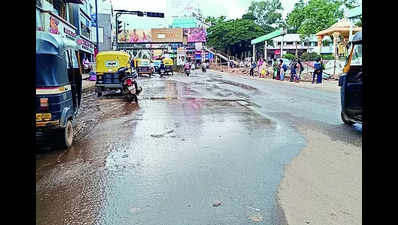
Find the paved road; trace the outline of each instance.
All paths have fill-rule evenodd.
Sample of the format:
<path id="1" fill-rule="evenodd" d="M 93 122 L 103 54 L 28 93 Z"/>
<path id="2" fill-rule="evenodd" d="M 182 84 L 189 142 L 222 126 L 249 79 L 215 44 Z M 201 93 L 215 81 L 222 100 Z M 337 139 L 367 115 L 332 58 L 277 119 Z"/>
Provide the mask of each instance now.
<path id="1" fill-rule="evenodd" d="M 352 128 L 343 125 L 339 118 L 339 93 L 309 89 L 268 81 L 261 81 L 221 74 L 213 71 L 204 74 L 197 70 L 189 77 L 180 74 L 164 79 L 157 78 L 139 80 L 144 89 L 138 105 L 128 103 L 116 96 L 109 96 L 98 99 L 93 93 L 86 93 L 83 108 L 75 128 L 77 137 L 70 151 L 41 149 L 37 155 L 36 208 L 36 224 L 283 224 L 283 218 L 277 204 L 276 193 L 283 174 L 283 168 L 306 146 L 306 140 L 295 128 L 301 125 L 310 126 L 323 132 L 334 138 L 361 146 L 360 125 Z"/>

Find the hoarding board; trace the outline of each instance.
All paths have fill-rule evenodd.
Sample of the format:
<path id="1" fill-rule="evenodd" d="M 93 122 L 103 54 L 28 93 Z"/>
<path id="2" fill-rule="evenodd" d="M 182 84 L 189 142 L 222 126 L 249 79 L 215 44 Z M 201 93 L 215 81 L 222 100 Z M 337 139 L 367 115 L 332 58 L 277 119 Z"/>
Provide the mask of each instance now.
<path id="1" fill-rule="evenodd" d="M 118 42 L 121 43 L 146 43 L 151 42 L 151 30 L 143 29 L 134 29 L 130 30 L 124 30 L 119 34 L 118 35 Z"/>
<path id="2" fill-rule="evenodd" d="M 184 36 L 185 34 L 188 38 L 187 39 L 188 42 L 206 42 L 206 32 L 205 28 L 184 28 L 183 33 L 184 31 Z"/>
<path id="3" fill-rule="evenodd" d="M 181 28 L 152 28 L 151 31 L 152 41 L 153 43 L 166 42 L 182 42 L 183 40 L 183 29 Z"/>

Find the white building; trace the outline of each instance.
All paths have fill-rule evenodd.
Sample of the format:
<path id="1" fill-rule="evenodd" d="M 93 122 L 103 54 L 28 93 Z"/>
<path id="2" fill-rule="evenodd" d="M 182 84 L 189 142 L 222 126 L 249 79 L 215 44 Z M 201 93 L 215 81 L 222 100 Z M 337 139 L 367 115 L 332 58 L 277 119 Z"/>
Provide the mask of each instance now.
<path id="1" fill-rule="evenodd" d="M 272 40 L 274 44 L 267 47 L 267 58 L 281 57 L 280 56 L 281 49 L 283 52 L 283 54 L 289 53 L 295 55 L 297 50 L 298 56 L 305 52 L 317 52 L 317 39 L 315 35 L 314 35 L 309 38 L 305 39 L 301 39 L 299 34 L 285 34 L 287 35 L 280 36 L 273 39 Z M 329 36 L 324 38 L 324 43 L 321 54 L 333 54 L 333 45 L 332 41 Z"/>

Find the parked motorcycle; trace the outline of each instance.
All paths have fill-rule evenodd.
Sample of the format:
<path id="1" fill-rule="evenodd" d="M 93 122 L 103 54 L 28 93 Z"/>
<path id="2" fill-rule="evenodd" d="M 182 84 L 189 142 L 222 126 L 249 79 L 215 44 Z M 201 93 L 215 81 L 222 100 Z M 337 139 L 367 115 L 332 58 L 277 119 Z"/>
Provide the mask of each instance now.
<path id="1" fill-rule="evenodd" d="M 138 78 L 138 74 L 133 68 L 132 73 L 127 73 L 125 72 L 129 69 L 124 67 L 125 68 L 121 68 L 118 70 L 119 76 L 119 81 L 121 82 L 122 86 L 122 94 L 126 96 L 127 100 L 130 102 L 134 101 L 138 104 L 138 100 L 137 96 L 142 92 L 142 87 L 138 87 L 138 85 L 136 81 L 137 76 Z"/>

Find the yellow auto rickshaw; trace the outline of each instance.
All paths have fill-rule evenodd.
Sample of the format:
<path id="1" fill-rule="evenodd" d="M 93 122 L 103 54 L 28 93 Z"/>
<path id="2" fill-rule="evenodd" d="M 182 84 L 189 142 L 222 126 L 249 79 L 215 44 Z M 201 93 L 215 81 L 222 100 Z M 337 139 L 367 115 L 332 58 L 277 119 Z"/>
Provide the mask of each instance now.
<path id="1" fill-rule="evenodd" d="M 128 73 L 131 73 L 130 62 L 130 56 L 128 53 L 120 51 L 104 51 L 97 54 L 96 59 L 96 73 L 97 77 L 96 82 L 96 91 L 98 97 L 102 96 L 102 92 L 107 90 L 118 89 L 122 90 L 122 85 L 119 80 L 119 76 L 116 72 L 121 68 L 128 67 Z"/>
<path id="2" fill-rule="evenodd" d="M 149 59 L 136 59 L 136 70 L 138 74 L 138 75 L 147 74 L 151 77 L 153 73 L 153 71 L 151 67 L 151 63 Z"/>
<path id="3" fill-rule="evenodd" d="M 165 58 L 162 60 L 165 67 L 165 71 L 168 75 L 171 71 L 172 76 L 173 74 L 173 60 L 170 58 Z"/>

